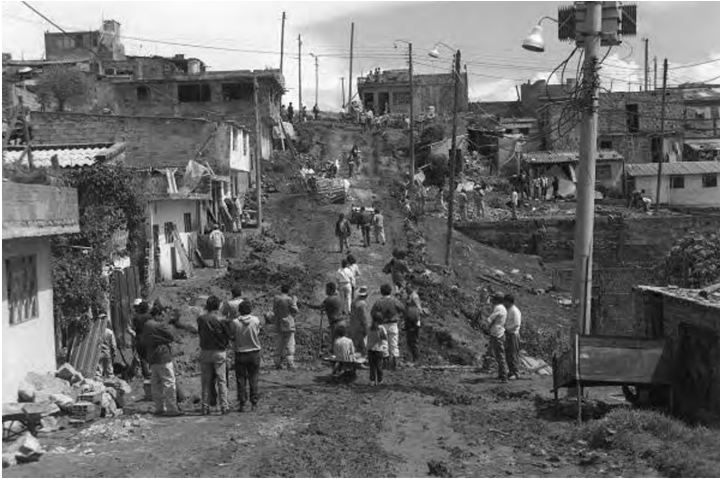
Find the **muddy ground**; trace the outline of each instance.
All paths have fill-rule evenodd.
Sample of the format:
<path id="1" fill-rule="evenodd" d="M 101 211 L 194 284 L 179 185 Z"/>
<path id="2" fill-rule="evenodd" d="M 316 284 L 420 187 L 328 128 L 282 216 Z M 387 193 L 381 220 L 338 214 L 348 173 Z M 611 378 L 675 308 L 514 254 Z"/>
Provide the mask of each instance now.
<path id="1" fill-rule="evenodd" d="M 241 283 L 245 295 L 255 300 L 257 315 L 270 310 L 270 299 L 284 280 L 293 282 L 302 305 L 298 319 L 297 350 L 301 366 L 297 372 L 273 370 L 273 333 L 268 327 L 261 333 L 264 347 L 260 406 L 256 412 L 198 416 L 199 379 L 196 334 L 178 329 L 182 343 L 175 351 L 179 382 L 190 396 L 184 404 L 187 415 L 179 418 L 157 418 L 150 415 L 151 403 L 143 401 L 139 382 L 123 417 L 95 422 L 105 428 L 71 429 L 39 436 L 49 453 L 36 463 L 4 470 L 5 477 L 93 477 L 204 476 L 401 477 L 610 476 L 657 476 L 657 472 L 645 462 L 617 452 L 590 452 L 588 444 L 574 441 L 574 405 L 552 402 L 550 378 L 529 374 L 504 386 L 474 366 L 481 366 L 487 341 L 472 327 L 467 313 L 476 306 L 479 273 L 492 274 L 495 269 L 522 288 L 490 282 L 491 287 L 516 291 L 529 330 L 551 330 L 568 321 L 569 314 L 550 293 L 534 294 L 528 291 L 547 288 L 551 283 L 548 273 L 537 259 L 484 247 L 456 234 L 453 269 L 430 275 L 423 283 L 421 299 L 432 312 L 424 321 L 422 366 L 387 372 L 383 387 L 370 387 L 364 371 L 355 384 L 340 385 L 329 382 L 329 370 L 317 361 L 320 312 L 304 305 L 321 303 L 325 283 L 341 262 L 332 228 L 339 212 L 348 212 L 351 203 L 378 206 L 386 213 L 387 245 L 363 248 L 357 232 L 350 244 L 361 266 L 362 282 L 372 288 L 371 302 L 378 297 L 378 286 L 389 279 L 381 271 L 395 247 L 406 248 L 410 232 L 419 231 L 426 238 L 425 261 L 431 265 L 443 263 L 444 219 L 429 216 L 416 227 L 405 226 L 396 201 L 390 194 L 398 163 L 383 137 L 366 135 L 351 127 L 316 127 L 317 142 L 310 153 L 329 159 L 348 151 L 355 141 L 361 146 L 367 173 L 352 181 L 351 200 L 345 205 L 322 204 L 305 194 L 291 193 L 281 184 L 281 192 L 269 195 L 264 216 L 271 222 L 268 234 L 250 241 L 246 257 L 232 262 L 231 271 L 200 270 L 194 279 L 164 284 L 153 294 L 180 311 L 180 324 L 193 324 L 194 306 L 210 293 L 228 297 L 231 284 Z M 600 416 L 608 408 L 591 400 L 584 411 L 588 417 Z M 468 365 L 449 369 L 425 369 L 423 365 Z M 623 405 L 602 391 L 607 402 Z M 231 385 L 231 398 L 235 399 L 235 386 Z M 426 270 L 417 261 L 413 267 Z M 274 180 L 284 182 L 281 173 Z"/>

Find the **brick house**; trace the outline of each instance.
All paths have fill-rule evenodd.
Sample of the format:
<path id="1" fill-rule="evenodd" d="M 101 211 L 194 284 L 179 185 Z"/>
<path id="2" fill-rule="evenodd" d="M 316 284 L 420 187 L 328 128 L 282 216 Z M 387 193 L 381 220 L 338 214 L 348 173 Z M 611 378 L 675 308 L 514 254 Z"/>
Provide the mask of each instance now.
<path id="1" fill-rule="evenodd" d="M 2 329 L 3 345 L 3 402 L 17 401 L 17 390 L 22 379 L 30 372 L 45 374 L 56 370 L 56 340 L 53 301 L 52 266 L 50 240 L 52 236 L 79 232 L 78 199 L 76 189 L 4 182 L 2 190 L 3 198 L 3 294 L 3 325 Z"/>
<path id="2" fill-rule="evenodd" d="M 634 289 L 634 319 L 637 334 L 650 338 L 663 338 L 667 340 L 667 352 L 671 355 L 675 369 L 674 390 L 674 404 L 676 413 L 691 420 L 698 420 L 708 424 L 719 424 L 720 399 L 719 390 L 720 303 L 719 283 L 711 287 L 700 290 L 696 290 L 668 287 L 639 286 Z"/>

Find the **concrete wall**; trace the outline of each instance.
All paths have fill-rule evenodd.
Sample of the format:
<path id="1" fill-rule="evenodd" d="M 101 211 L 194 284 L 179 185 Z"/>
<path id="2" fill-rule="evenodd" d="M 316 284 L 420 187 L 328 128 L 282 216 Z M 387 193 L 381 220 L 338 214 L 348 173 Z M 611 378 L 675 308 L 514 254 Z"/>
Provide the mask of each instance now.
<path id="1" fill-rule="evenodd" d="M 159 262 L 160 270 L 156 272 L 156 276 L 163 280 L 173 280 L 171 253 L 175 243 L 166 241 L 164 224 L 172 221 L 178 229 L 180 238 L 187 252 L 191 251 L 191 245 L 196 243 L 197 232 L 200 228 L 198 209 L 199 201 L 172 200 L 152 202 L 152 213 L 151 224 L 159 226 L 159 245 L 160 253 Z M 191 213 L 193 232 L 185 232 L 184 213 Z M 184 271 L 179 251 L 175 251 L 176 257 L 176 271 Z"/>
<path id="2" fill-rule="evenodd" d="M 34 142 L 39 145 L 46 144 L 61 144 L 105 142 L 126 142 L 126 164 L 133 167 L 158 167 L 185 166 L 200 150 L 201 156 L 197 161 L 208 161 L 216 174 L 228 174 L 230 161 L 230 131 L 233 127 L 226 123 L 216 123 L 200 119 L 101 115 L 79 113 L 33 112 L 30 116 L 34 126 Z"/>
<path id="3" fill-rule="evenodd" d="M 716 173 L 717 179 L 717 187 L 703 187 L 703 175 L 684 175 L 684 188 L 670 188 L 670 176 L 663 175 L 660 192 L 661 203 L 667 205 L 702 206 L 720 206 L 720 189 L 719 187 L 720 175 Z M 656 176 L 640 176 L 634 178 L 636 189 L 646 191 L 645 196 L 649 197 L 656 203 L 657 180 Z"/>
<path id="4" fill-rule="evenodd" d="M 2 331 L 3 345 L 2 349 L 3 365 L 2 383 L 3 402 L 17 401 L 17 389 L 20 382 L 29 372 L 45 373 L 54 371 L 56 367 L 55 334 L 53 310 L 53 293 L 52 289 L 50 243 L 49 238 L 22 238 L 24 239 L 3 240 L 2 256 L 3 260 L 3 282 L 7 281 L 6 260 L 17 256 L 36 255 L 38 302 L 38 317 L 15 325 L 10 325 L 7 287 L 3 287 L 3 324 Z"/>
<path id="5" fill-rule="evenodd" d="M 594 244 L 594 263 L 606 267 L 616 267 L 623 264 L 656 265 L 672 247 L 675 241 L 693 231 L 700 232 L 720 232 L 720 216 L 680 216 L 630 218 L 621 222 L 613 221 L 605 217 L 597 217 L 595 221 Z M 457 230 L 480 242 L 513 252 L 531 252 L 532 235 L 537 229 L 534 220 L 512 221 L 488 223 L 473 223 L 457 226 Z M 544 260 L 549 262 L 573 260 L 575 219 L 566 218 L 543 219 L 546 229 L 546 233 L 543 248 L 539 253 Z"/>

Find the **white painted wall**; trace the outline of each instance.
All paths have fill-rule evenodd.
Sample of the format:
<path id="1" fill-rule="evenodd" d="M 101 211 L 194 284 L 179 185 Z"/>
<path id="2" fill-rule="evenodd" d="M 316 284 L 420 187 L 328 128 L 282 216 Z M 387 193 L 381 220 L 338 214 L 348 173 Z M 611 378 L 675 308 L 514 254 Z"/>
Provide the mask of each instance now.
<path id="1" fill-rule="evenodd" d="M 189 237 L 195 239 L 199 226 L 199 220 L 197 212 L 198 201 L 182 200 L 166 200 L 152 202 L 153 214 L 153 224 L 159 226 L 159 242 L 160 256 L 159 261 L 160 271 L 156 272 L 156 275 L 160 275 L 161 280 L 169 280 L 173 279 L 172 273 L 171 250 L 174 246 L 173 242 L 166 242 L 165 233 L 165 222 L 174 222 L 179 232 L 180 237 L 184 247 L 189 251 L 190 243 Z M 185 232 L 184 219 L 184 213 L 190 213 L 191 215 L 193 232 L 189 233 Z M 184 270 L 182 262 L 180 258 L 180 252 L 176 251 L 176 266 L 178 271 Z"/>
<path id="2" fill-rule="evenodd" d="M 702 175 L 685 175 L 685 188 L 670 189 L 670 180 L 668 175 L 663 175 L 660 191 L 660 203 L 677 206 L 720 206 L 719 174 L 717 174 L 717 187 L 705 188 L 702 181 Z M 640 176 L 635 178 L 635 188 L 639 190 L 645 189 L 645 196 L 651 198 L 653 202 L 656 202 L 656 194 L 657 180 L 656 176 Z"/>
<path id="3" fill-rule="evenodd" d="M 250 170 L 250 149 L 250 138 L 248 133 L 239 129 L 230 129 L 229 133 L 230 137 L 230 169 L 233 170 L 249 172 Z"/>
<path id="4" fill-rule="evenodd" d="M 3 262 L 3 283 L 7 279 L 6 260 L 15 256 L 36 255 L 36 260 L 38 287 L 38 317 L 19 324 L 10 325 L 7 287 L 2 287 L 3 309 L 2 343 L 3 347 L 2 396 L 3 402 L 17 401 L 17 389 L 19 384 L 29 372 L 48 373 L 56 370 L 55 334 L 53 310 L 53 293 L 52 289 L 50 243 L 50 238 L 21 238 L 23 239 L 3 240 L 2 252 Z"/>

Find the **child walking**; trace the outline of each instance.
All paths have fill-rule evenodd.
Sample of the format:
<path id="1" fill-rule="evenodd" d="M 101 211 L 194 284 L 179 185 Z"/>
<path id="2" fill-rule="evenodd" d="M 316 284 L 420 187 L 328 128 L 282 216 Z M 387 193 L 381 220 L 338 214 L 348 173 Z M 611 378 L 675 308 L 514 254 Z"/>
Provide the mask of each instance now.
<path id="1" fill-rule="evenodd" d="M 370 380 L 372 387 L 381 384 L 383 380 L 382 362 L 389 355 L 388 348 L 388 336 L 385 328 L 382 324 L 379 317 L 374 318 L 367 337 L 367 345 L 370 374 Z"/>

